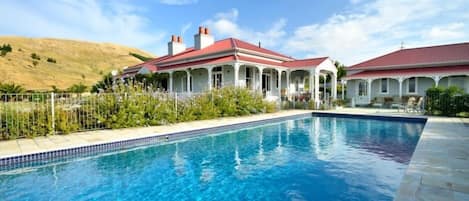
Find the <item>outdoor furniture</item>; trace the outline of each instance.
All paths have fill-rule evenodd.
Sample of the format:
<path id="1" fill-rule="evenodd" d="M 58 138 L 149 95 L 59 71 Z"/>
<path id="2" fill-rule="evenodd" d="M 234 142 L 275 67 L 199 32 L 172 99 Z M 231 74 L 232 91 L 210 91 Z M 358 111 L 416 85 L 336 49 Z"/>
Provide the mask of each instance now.
<path id="1" fill-rule="evenodd" d="M 415 108 L 415 97 L 409 97 L 409 99 L 407 101 L 407 105 L 405 107 L 405 112 L 412 112 Z"/>
<path id="2" fill-rule="evenodd" d="M 424 97 L 419 97 L 419 98 L 416 105 L 415 104 L 414 111 L 419 113 L 423 113 L 424 109 L 423 110 L 423 105 Z"/>
<path id="3" fill-rule="evenodd" d="M 372 107 L 376 107 L 381 108 L 383 107 L 384 99 L 383 97 L 375 97 L 375 98 L 372 102 Z"/>
<path id="4" fill-rule="evenodd" d="M 399 97 L 393 97 L 393 101 L 391 103 L 390 108 L 393 109 L 394 109 L 394 108 L 398 110 L 398 113 L 401 109 L 404 110 L 405 110 L 405 105 L 403 103 L 403 99 Z"/>

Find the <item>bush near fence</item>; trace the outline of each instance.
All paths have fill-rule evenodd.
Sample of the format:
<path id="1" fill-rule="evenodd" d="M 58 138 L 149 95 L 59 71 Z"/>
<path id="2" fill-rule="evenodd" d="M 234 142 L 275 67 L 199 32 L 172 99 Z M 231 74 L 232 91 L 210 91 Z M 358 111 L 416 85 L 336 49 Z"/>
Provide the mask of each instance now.
<path id="1" fill-rule="evenodd" d="M 426 92 L 426 98 L 425 109 L 427 115 L 448 116 L 469 117 L 469 94 L 465 93 L 463 89 L 453 86 L 452 86 L 445 89 L 437 87 L 429 88 Z"/>
<path id="2" fill-rule="evenodd" d="M 195 120 L 213 119 L 218 117 L 239 116 L 260 113 L 267 113 L 277 111 L 276 103 L 264 101 L 261 94 L 254 93 L 246 89 L 225 87 L 221 89 L 199 94 L 192 94 L 185 97 L 172 94 L 151 91 L 147 91 L 143 87 L 136 85 L 127 86 L 123 84 L 115 86 L 114 93 L 103 93 L 83 95 L 79 94 L 54 94 L 50 93 L 38 94 L 0 94 L 1 101 L 0 112 L 0 139 L 12 139 L 26 137 L 44 136 L 54 134 L 63 134 L 80 131 L 162 125 Z"/>

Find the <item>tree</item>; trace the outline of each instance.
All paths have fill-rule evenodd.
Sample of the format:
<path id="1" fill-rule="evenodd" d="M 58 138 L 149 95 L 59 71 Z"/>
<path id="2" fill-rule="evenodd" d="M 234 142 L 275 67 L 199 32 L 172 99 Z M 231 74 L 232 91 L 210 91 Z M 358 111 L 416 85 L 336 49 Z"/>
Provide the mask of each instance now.
<path id="1" fill-rule="evenodd" d="M 86 92 L 86 91 L 88 87 L 82 83 L 78 83 L 80 84 L 75 84 L 68 88 L 67 91 L 73 93 L 82 93 Z"/>
<path id="2" fill-rule="evenodd" d="M 344 65 L 337 61 L 335 61 L 334 65 L 335 65 L 338 71 L 337 74 L 337 79 L 340 80 L 341 80 L 342 77 L 346 76 L 346 72 L 345 67 Z"/>
<path id="3" fill-rule="evenodd" d="M 25 88 L 23 86 L 15 84 L 16 83 L 0 83 L 0 93 L 13 94 L 17 93 L 21 93 L 25 91 Z"/>
<path id="4" fill-rule="evenodd" d="M 97 81 L 99 82 L 92 86 L 91 91 L 91 92 L 96 93 L 102 91 L 109 91 L 112 89 L 113 81 L 113 77 L 111 73 L 107 73 L 109 74 L 104 75 L 102 79 L 103 80 Z"/>
<path id="5" fill-rule="evenodd" d="M 56 87 L 58 86 L 52 85 L 51 88 L 52 88 L 52 92 L 57 93 L 61 93 L 64 91 L 58 88 Z"/>
<path id="6" fill-rule="evenodd" d="M 144 62 L 149 60 L 153 58 L 143 56 L 136 53 L 130 52 L 129 51 L 129 55 L 130 55 Z"/>

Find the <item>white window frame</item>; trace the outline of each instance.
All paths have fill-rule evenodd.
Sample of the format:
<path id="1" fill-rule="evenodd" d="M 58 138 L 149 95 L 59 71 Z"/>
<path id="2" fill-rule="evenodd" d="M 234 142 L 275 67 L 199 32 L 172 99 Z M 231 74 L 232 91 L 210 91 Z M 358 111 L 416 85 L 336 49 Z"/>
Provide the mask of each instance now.
<path id="1" fill-rule="evenodd" d="M 245 68 L 245 80 L 246 84 L 245 85 L 247 89 L 248 87 L 248 89 L 252 88 L 253 82 L 254 73 L 252 68 L 246 67 Z M 249 73 L 249 78 L 248 76 Z"/>
<path id="2" fill-rule="evenodd" d="M 381 78 L 380 81 L 379 90 L 381 95 L 382 94 L 389 94 L 389 87 L 390 89 L 389 84 L 389 78 Z M 383 89 L 382 85 L 383 79 L 387 80 L 386 81 L 386 92 L 383 92 L 382 89 Z"/>
<path id="3" fill-rule="evenodd" d="M 271 81 L 272 77 L 271 72 L 269 73 L 270 72 L 266 72 L 262 74 L 265 75 L 263 76 L 263 80 L 264 78 L 264 76 L 265 76 L 265 91 L 267 92 L 271 92 L 272 90 Z M 261 83 L 264 83 L 264 80 L 261 81 L 263 82 Z M 264 88 L 263 89 L 264 91 Z"/>
<path id="4" fill-rule="evenodd" d="M 407 93 L 410 94 L 417 94 L 418 90 L 418 77 L 410 77 L 412 78 L 408 78 L 407 81 Z M 411 79 L 414 78 L 415 80 L 415 90 L 414 92 L 410 92 L 410 79 Z"/>
<path id="5" fill-rule="evenodd" d="M 214 71 L 212 71 L 212 82 L 213 88 L 218 89 L 223 87 L 223 68 L 221 67 L 219 67 L 216 71 L 214 67 Z M 218 88 L 217 82 L 217 78 L 216 80 L 217 75 L 220 75 L 220 85 Z"/>
<path id="6" fill-rule="evenodd" d="M 371 92 L 368 91 L 368 82 L 365 80 L 358 80 L 356 87 L 356 93 L 357 97 L 366 97 L 369 95 L 367 94 Z M 360 95 L 360 83 L 364 83 L 364 87 L 365 95 Z"/>

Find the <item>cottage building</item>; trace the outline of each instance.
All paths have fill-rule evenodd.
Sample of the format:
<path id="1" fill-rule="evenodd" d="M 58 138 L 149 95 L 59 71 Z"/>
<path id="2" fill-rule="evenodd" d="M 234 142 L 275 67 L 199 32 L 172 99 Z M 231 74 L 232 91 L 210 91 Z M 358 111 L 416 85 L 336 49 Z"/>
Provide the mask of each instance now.
<path id="1" fill-rule="evenodd" d="M 328 75 L 332 78 L 329 84 L 323 86 L 330 86 L 328 97 L 336 98 L 337 72 L 332 60 L 327 57 L 304 59 L 299 60 L 261 47 L 260 43 L 256 45 L 237 39 L 231 38 L 215 41 L 208 28 L 200 27 L 198 33 L 194 35 L 194 46 L 187 49 L 182 37 L 173 35 L 168 43 L 168 54 L 124 70 L 123 77 L 131 77 L 137 74 L 156 73 L 167 74 L 166 90 L 170 92 L 201 92 L 226 86 L 243 87 L 262 92 L 267 99 L 273 99 L 277 100 L 281 97 L 289 97 L 300 94 L 307 94 L 319 103 L 321 98 L 326 97 L 320 91 L 319 77 Z"/>
<path id="2" fill-rule="evenodd" d="M 424 96 L 427 89 L 433 86 L 438 86 L 442 87 L 455 86 L 462 88 L 469 93 L 469 43 L 453 44 L 406 49 L 401 49 L 357 64 L 347 68 L 347 75 L 344 80 L 347 86 L 347 98 L 352 99 L 352 102 L 358 105 L 366 105 L 371 103 L 378 98 L 397 99 L 413 96 Z"/>

